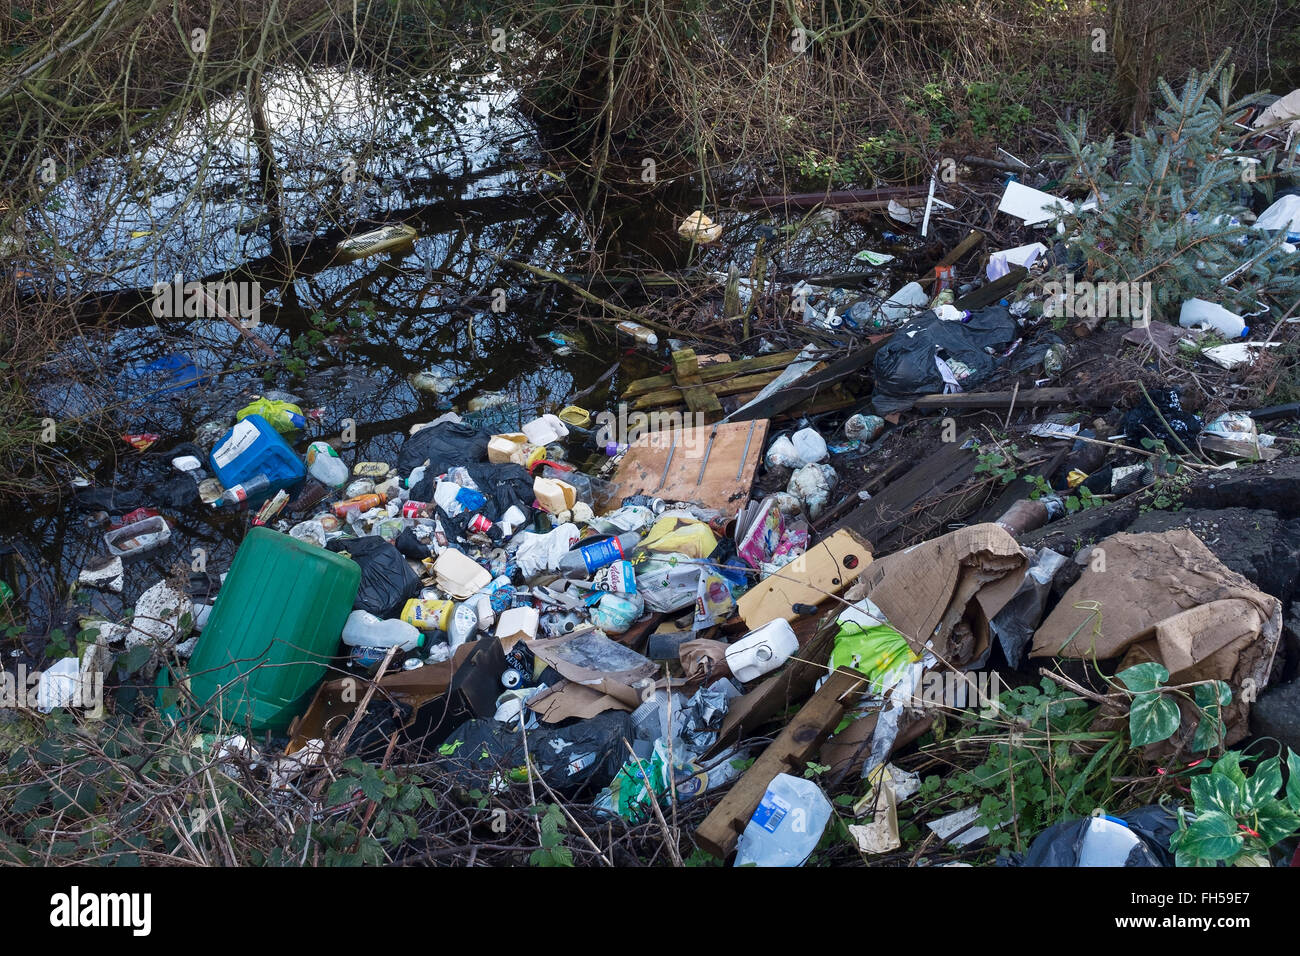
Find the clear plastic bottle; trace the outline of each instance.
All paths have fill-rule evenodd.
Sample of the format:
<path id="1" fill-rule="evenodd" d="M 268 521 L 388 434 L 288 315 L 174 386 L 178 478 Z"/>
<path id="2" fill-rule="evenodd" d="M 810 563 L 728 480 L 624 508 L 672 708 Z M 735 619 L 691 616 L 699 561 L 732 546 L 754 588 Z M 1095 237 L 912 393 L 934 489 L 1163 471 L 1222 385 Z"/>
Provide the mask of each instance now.
<path id="1" fill-rule="evenodd" d="M 268 490 L 270 486 L 269 478 L 264 474 L 259 474 L 244 482 L 233 485 L 225 489 L 215 503 L 218 506 L 237 504 L 243 502 Z"/>
<path id="2" fill-rule="evenodd" d="M 398 619 L 382 619 L 366 611 L 358 609 L 350 613 L 342 631 L 342 642 L 352 647 L 386 648 L 395 647 L 404 652 L 423 646 L 425 636 L 414 626 Z"/>
<path id="3" fill-rule="evenodd" d="M 566 577 L 577 576 L 589 576 L 602 567 L 627 557 L 639 544 L 641 536 L 633 532 L 625 532 L 617 536 L 572 550 L 563 555 L 557 563 L 557 570 Z"/>

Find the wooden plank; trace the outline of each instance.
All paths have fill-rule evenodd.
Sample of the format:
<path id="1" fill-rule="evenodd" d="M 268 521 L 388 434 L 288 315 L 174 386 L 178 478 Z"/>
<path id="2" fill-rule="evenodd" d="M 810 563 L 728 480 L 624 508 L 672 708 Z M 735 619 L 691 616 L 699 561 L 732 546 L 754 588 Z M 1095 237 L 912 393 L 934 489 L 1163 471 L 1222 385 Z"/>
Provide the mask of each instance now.
<path id="1" fill-rule="evenodd" d="M 701 847 L 719 858 L 725 858 L 734 850 L 740 836 L 770 783 L 777 774 L 785 772 L 800 773 L 806 763 L 833 731 L 849 705 L 867 686 L 867 680 L 862 674 L 847 668 L 839 668 L 831 674 L 822 686 L 725 795 L 696 831 L 695 838 Z"/>
<path id="2" fill-rule="evenodd" d="M 1011 292 L 1028 277 L 1028 272 L 1024 267 L 1016 266 L 1011 269 L 1008 274 L 981 287 L 955 300 L 953 306 L 962 310 L 975 311 L 996 303 L 1005 295 Z"/>
<path id="3" fill-rule="evenodd" d="M 780 369 L 790 364 L 800 353 L 796 350 L 776 353 L 701 367 L 699 373 L 702 381 L 706 384 L 717 382 L 734 376 L 773 369 Z M 624 398 L 630 398 L 655 390 L 674 387 L 676 383 L 673 375 L 670 373 L 631 381 L 623 393 Z"/>
<path id="4" fill-rule="evenodd" d="M 720 397 L 749 392 L 756 393 L 780 374 L 777 369 L 723 380 L 709 386 L 715 396 Z M 674 386 L 639 395 L 632 403 L 631 408 L 635 410 L 644 410 L 666 405 L 683 403 L 682 390 Z"/>
<path id="5" fill-rule="evenodd" d="M 920 502 L 945 493 L 972 475 L 976 459 L 974 450 L 961 447 L 974 435 L 968 431 L 957 436 L 955 441 L 943 444 L 939 449 L 912 468 L 902 477 L 890 483 L 880 494 L 866 501 L 838 523 L 835 528 L 850 528 L 866 538 L 871 543 L 876 554 L 882 554 L 882 541 L 909 518 Z"/>
<path id="6" fill-rule="evenodd" d="M 955 265 L 957 261 L 982 243 L 985 237 L 983 233 L 977 230 L 972 230 L 962 241 L 935 263 L 935 269 Z M 935 282 L 936 277 L 932 269 L 929 275 L 921 278 L 918 282 L 923 288 L 927 288 Z"/>
<path id="7" fill-rule="evenodd" d="M 837 628 L 835 618 L 839 612 L 838 604 L 831 612 L 799 618 L 792 625 L 800 642 L 800 649 L 796 658 L 737 699 L 731 702 L 716 741 L 705 754 L 705 759 L 715 756 L 746 735 L 756 732 L 762 726 L 797 703 L 807 699 L 812 693 L 817 681 L 826 674 Z"/>
<path id="8" fill-rule="evenodd" d="M 692 501 L 705 508 L 715 508 L 732 517 L 746 501 L 765 447 L 769 421 L 755 421 L 751 437 L 749 423 L 723 423 L 659 431 L 641 437 L 628 450 L 613 477 L 618 499 L 635 494 L 643 494 L 669 501 Z M 711 452 L 708 440 L 716 427 Z M 601 502 L 602 509 L 611 503 Z"/>
<path id="9" fill-rule="evenodd" d="M 864 190 L 847 190 L 786 194 L 762 195 L 745 199 L 745 204 L 750 206 L 771 207 L 788 206 L 792 208 L 811 208 L 819 205 L 829 207 L 872 203 L 887 206 L 889 200 L 924 199 L 928 188 L 921 186 L 895 186 Z"/>
<path id="10" fill-rule="evenodd" d="M 682 399 L 690 412 L 703 417 L 704 421 L 711 423 L 722 417 L 722 408 L 717 398 L 709 388 L 705 386 L 699 374 L 698 359 L 693 349 L 684 349 L 673 353 L 672 358 L 674 379 L 681 392 Z"/>
<path id="11" fill-rule="evenodd" d="M 1015 391 L 983 392 L 966 392 L 928 395 L 918 398 L 913 405 L 913 410 L 964 409 L 1001 408 L 1055 404 L 1070 404 L 1076 402 L 1074 392 L 1068 388 L 1038 388 Z"/>
<path id="12" fill-rule="evenodd" d="M 867 337 L 869 344 L 830 364 L 820 371 L 807 374 L 797 381 L 749 407 L 741 409 L 727 417 L 729 421 L 740 422 L 758 418 L 770 418 L 814 397 L 819 392 L 859 371 L 873 359 L 876 354 L 893 333 Z"/>

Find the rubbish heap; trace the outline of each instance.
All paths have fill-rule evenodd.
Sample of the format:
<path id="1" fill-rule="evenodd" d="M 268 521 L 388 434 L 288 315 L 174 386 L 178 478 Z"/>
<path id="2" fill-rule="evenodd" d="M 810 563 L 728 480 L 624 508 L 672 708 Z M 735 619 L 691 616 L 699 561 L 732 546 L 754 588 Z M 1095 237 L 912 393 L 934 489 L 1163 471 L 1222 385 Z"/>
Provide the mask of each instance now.
<path id="1" fill-rule="evenodd" d="M 1261 761 L 1249 787 L 1229 748 L 1251 736 L 1252 705 L 1270 686 L 1296 676 L 1290 600 L 1300 570 L 1284 582 L 1227 548 L 1192 511 L 1281 507 L 1270 528 L 1291 520 L 1283 501 L 1300 481 L 1261 422 L 1286 426 L 1297 406 L 1242 410 L 1200 401 L 1160 376 L 1181 353 L 1200 370 L 1245 371 L 1275 344 L 1222 304 L 1185 297 L 1178 322 L 1053 324 L 1068 292 L 1043 285 L 1049 270 L 1079 271 L 1068 237 L 1040 232 L 1065 207 L 1083 217 L 1106 197 L 1059 197 L 1023 162 L 1002 184 L 998 207 L 1008 240 L 985 254 L 975 231 L 944 253 L 925 235 L 936 193 L 889 196 L 888 253 L 866 248 L 853 259 L 863 283 L 723 279 L 729 301 L 783 303 L 775 328 L 799 345 L 734 359 L 668 339 L 666 373 L 627 384 L 618 410 L 561 406 L 506 431 L 452 411 L 411 428 L 394 461 L 353 461 L 345 443 L 313 440 L 301 455 L 291 443 L 312 412 L 267 395 L 203 435 L 211 450 L 173 461 L 211 507 L 246 512 L 251 525 L 214 601 L 195 604 L 165 581 L 146 593 L 130 623 L 101 623 L 91 651 L 50 674 L 45 703 L 58 707 L 120 645 L 158 653 L 157 706 L 174 721 L 277 746 L 285 779 L 340 757 L 435 767 L 449 787 L 483 800 L 522 786 L 583 803 L 609 824 L 635 826 L 694 811 L 689 839 L 700 852 L 741 865 L 800 865 L 836 838 L 866 859 L 899 861 L 909 826 L 925 823 L 936 846 L 1016 845 L 1021 865 L 1163 864 L 1214 861 L 1205 838 L 1232 815 L 1210 799 L 1212 787 L 1273 801 L 1274 829 L 1251 845 L 1231 826 L 1232 850 L 1261 858 L 1300 829 L 1300 790 L 1281 798 L 1281 762 Z M 992 721 L 1009 742 L 1074 714 L 1077 741 L 1044 744 L 1062 761 L 1143 760 L 1191 782 L 1194 807 L 1077 807 L 1068 793 L 1052 811 L 971 800 L 938 816 L 914 809 L 937 793 L 925 776 L 925 748 L 943 742 L 947 720 Z M 168 541 L 166 517 L 144 509 L 105 535 L 110 561 L 83 573 L 84 585 L 121 590 L 123 561 Z M 1294 258 L 1300 199 L 1287 193 L 1260 212 L 1241 254 Z M 725 228 L 699 210 L 681 225 L 687 242 L 716 243 Z M 636 347 L 664 357 L 657 332 L 625 319 L 618 328 Z M 896 260 L 907 243 L 929 268 L 899 283 Z M 1131 382 L 1105 375 L 1117 356 L 1136 352 Z M 999 794 L 1007 783 L 995 766 L 982 779 Z M 432 372 L 413 386 L 438 391 Z"/>

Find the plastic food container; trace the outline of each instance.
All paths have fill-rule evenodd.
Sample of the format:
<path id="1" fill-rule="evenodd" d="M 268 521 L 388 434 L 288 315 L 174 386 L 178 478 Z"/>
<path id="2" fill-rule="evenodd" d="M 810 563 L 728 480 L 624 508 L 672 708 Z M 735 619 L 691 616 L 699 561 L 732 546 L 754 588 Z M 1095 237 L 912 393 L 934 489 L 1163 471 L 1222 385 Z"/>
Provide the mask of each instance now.
<path id="1" fill-rule="evenodd" d="M 170 541 L 171 529 L 165 518 L 158 516 L 151 516 L 106 533 L 103 538 L 111 554 L 124 557 L 138 555 L 155 549 Z"/>

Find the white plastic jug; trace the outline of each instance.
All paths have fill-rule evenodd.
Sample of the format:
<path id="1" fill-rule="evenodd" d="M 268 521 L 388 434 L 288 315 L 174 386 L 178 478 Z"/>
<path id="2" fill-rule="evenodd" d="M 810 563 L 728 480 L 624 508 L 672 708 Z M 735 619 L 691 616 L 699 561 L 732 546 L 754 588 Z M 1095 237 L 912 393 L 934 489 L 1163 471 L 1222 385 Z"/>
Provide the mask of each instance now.
<path id="1" fill-rule="evenodd" d="M 740 838 L 737 847 L 736 866 L 755 865 L 762 867 L 796 867 L 802 865 L 819 841 L 831 814 L 831 805 L 819 786 L 813 781 L 782 773 L 773 778 Z"/>
<path id="2" fill-rule="evenodd" d="M 1179 325 L 1185 328 L 1194 328 L 1207 325 L 1226 338 L 1244 337 L 1249 334 L 1249 328 L 1240 316 L 1217 304 L 1194 298 L 1184 302 L 1180 310 Z"/>
<path id="3" fill-rule="evenodd" d="M 798 650 L 798 640 L 788 621 L 778 618 L 763 625 L 728 647 L 725 656 L 733 675 L 741 682 L 748 682 L 779 667 Z"/>

